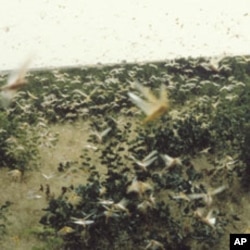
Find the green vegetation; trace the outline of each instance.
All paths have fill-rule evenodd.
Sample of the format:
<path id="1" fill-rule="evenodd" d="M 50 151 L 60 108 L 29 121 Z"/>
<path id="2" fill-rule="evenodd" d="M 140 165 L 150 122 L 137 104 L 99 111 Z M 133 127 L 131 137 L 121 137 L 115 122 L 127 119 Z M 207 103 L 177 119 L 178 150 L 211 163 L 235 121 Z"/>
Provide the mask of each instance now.
<path id="1" fill-rule="evenodd" d="M 1 240 L 3 236 L 7 233 L 6 224 L 8 221 L 6 215 L 7 211 L 8 213 L 8 208 L 11 204 L 11 202 L 7 201 L 6 200 L 5 204 L 1 205 L 0 208 L 0 240 Z"/>

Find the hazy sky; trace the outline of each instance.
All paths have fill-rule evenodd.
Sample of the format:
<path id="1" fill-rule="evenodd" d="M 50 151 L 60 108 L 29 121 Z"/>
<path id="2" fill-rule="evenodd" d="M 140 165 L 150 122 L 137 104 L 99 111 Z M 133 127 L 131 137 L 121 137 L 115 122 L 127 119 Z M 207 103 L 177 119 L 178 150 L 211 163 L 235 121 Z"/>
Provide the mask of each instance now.
<path id="1" fill-rule="evenodd" d="M 32 53 L 36 55 L 31 67 L 41 67 L 94 64 L 99 63 L 115 63 L 124 60 L 129 62 L 138 61 L 162 60 L 170 58 L 186 56 L 198 56 L 203 55 L 207 56 L 227 54 L 250 54 L 250 0 L 205 0 L 95 0 L 11 0 L 1 4 L 0 13 L 0 70 L 11 69 L 16 67 Z"/>

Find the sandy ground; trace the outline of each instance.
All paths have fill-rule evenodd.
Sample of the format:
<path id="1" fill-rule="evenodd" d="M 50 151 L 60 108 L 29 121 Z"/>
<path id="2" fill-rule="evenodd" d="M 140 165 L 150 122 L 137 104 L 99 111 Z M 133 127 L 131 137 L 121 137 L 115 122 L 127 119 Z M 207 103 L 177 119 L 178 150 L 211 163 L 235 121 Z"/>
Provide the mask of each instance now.
<path id="1" fill-rule="evenodd" d="M 116 63 L 125 60 L 129 62 L 148 61 L 157 61 L 171 58 L 193 56 L 234 55 L 249 54 L 250 35 L 249 31 L 250 19 L 249 8 L 250 4 L 248 0 L 229 1 L 223 0 L 219 1 L 213 0 L 206 1 L 192 0 L 187 1 L 179 0 L 175 1 L 165 0 L 146 0 L 142 1 L 136 0 L 121 1 L 109 0 L 104 1 L 100 0 L 89 1 L 85 0 L 77 0 L 73 1 L 59 0 L 50 1 L 46 0 L 34 1 L 28 0 L 24 1 L 12 0 L 0 8 L 0 70 L 6 70 L 15 68 L 30 54 L 36 55 L 31 67 L 48 67 L 90 65 L 98 63 Z"/>
<path id="2" fill-rule="evenodd" d="M 42 227 L 39 221 L 44 213 L 41 209 L 46 208 L 48 204 L 46 200 L 46 196 L 44 192 L 39 191 L 42 184 L 44 188 L 49 184 L 51 195 L 60 196 L 61 188 L 62 186 L 66 186 L 83 184 L 88 174 L 78 169 L 78 171 L 67 171 L 63 173 L 59 173 L 57 169 L 60 162 L 63 163 L 67 161 L 79 162 L 82 149 L 86 143 L 86 138 L 84 130 L 87 126 L 87 124 L 81 124 L 81 129 L 77 123 L 73 125 L 69 124 L 64 126 L 58 125 L 52 127 L 52 131 L 59 133 L 59 138 L 57 146 L 53 148 L 48 148 L 44 147 L 40 149 L 41 159 L 39 169 L 36 169 L 25 174 L 20 181 L 14 181 L 8 174 L 9 169 L 1 168 L 0 171 L 0 189 L 5 191 L 0 195 L 0 204 L 3 205 L 7 200 L 13 203 L 7 214 L 8 220 L 7 233 L 5 240 L 0 242 L 0 247 L 5 250 L 16 249 L 33 249 L 33 247 L 42 247 L 44 242 L 37 239 L 32 232 L 38 230 Z M 43 174 L 54 177 L 48 179 L 44 178 Z M 40 195 L 42 198 L 30 198 L 35 195 Z"/>

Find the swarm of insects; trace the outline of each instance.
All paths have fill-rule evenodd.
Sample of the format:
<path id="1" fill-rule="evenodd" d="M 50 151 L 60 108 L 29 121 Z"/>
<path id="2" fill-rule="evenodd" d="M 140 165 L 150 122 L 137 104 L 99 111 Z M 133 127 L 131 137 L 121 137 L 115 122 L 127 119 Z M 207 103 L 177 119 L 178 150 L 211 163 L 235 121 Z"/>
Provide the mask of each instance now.
<path id="1" fill-rule="evenodd" d="M 225 85 L 225 76 L 219 76 L 221 70 L 212 70 L 204 64 L 198 65 L 199 59 L 183 64 L 183 61 L 146 65 L 145 75 L 143 67 L 136 65 L 121 66 L 118 70 L 103 69 L 93 74 L 81 69 L 57 73 L 47 72 L 38 80 L 43 84 L 37 84 L 33 90 L 31 84 L 28 91 L 20 91 L 8 112 L 15 118 L 20 116 L 25 122 L 20 128 L 22 132 L 31 129 L 28 125 L 38 114 L 54 123 L 82 119 L 87 127 L 79 128 L 86 140 L 82 154 L 72 169 L 70 160 L 59 164 L 58 171 L 64 173 L 60 177 L 53 171 L 44 175 L 42 168 L 40 176 L 45 183 L 39 186 L 48 203 L 48 207 L 44 209 L 46 213 L 41 219 L 41 223 L 54 229 L 54 238 L 58 237 L 65 243 L 61 248 L 71 249 L 193 249 L 191 242 L 209 241 L 206 248 L 214 245 L 226 228 L 229 218 L 228 211 L 223 208 L 224 202 L 228 202 L 228 192 L 222 193 L 227 188 L 229 192 L 233 192 L 231 187 L 237 177 L 232 175 L 239 169 L 241 161 L 237 154 L 240 147 L 237 143 L 243 139 L 240 129 L 247 120 L 240 118 L 244 112 L 236 113 L 240 103 L 249 109 L 249 95 L 245 93 L 243 84 L 234 84 L 235 79 L 228 77 Z M 26 144 L 15 133 L 15 137 L 6 138 L 8 149 L 12 146 L 12 155 L 22 157 Z M 144 124 L 154 122 L 153 126 L 143 126 L 133 118 L 135 108 L 131 106 L 131 100 L 145 115 Z M 20 72 L 15 83 L 4 86 L 2 92 L 10 90 L 17 91 L 24 85 L 24 78 Z M 27 200 L 43 200 L 37 189 L 27 193 Z M 131 91 L 128 83 L 132 77 L 134 82 L 149 82 L 150 89 L 138 83 L 134 85 L 138 93 Z M 43 137 L 48 137 L 47 124 L 43 120 L 35 128 L 43 128 Z M 59 181 L 64 182 L 58 197 L 55 188 Z M 230 99 L 228 93 L 238 89 L 237 97 Z M 232 156 L 224 161 L 227 146 Z M 169 112 L 168 90 L 171 94 L 171 112 Z M 7 130 L 3 128 L 0 132 L 3 139 Z M 76 180 L 79 176 L 82 185 L 77 186 Z M 215 151 L 219 161 L 212 160 Z M 198 165 L 195 158 L 203 160 Z M 19 169 L 18 162 L 14 167 Z M 227 86 L 235 86 L 230 90 Z M 10 183 L 16 186 L 20 183 Z M 217 187 L 210 189 L 206 186 Z M 78 141 L 83 139 L 80 135 Z"/>

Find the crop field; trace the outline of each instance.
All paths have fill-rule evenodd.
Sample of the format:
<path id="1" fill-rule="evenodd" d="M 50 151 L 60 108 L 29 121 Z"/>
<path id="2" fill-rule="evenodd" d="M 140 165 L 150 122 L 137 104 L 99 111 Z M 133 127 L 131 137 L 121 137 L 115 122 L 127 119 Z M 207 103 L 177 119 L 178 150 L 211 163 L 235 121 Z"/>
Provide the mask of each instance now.
<path id="1" fill-rule="evenodd" d="M 5 86 L 9 74 L 0 73 L 0 84 L 2 88 L 0 120 L 0 250 L 40 250 L 119 249 L 124 250 L 191 249 L 206 250 L 211 248 L 225 250 L 229 247 L 229 233 L 250 233 L 250 227 L 250 105 L 250 56 L 245 56 L 219 58 L 189 58 L 158 62 L 111 65 L 99 65 L 95 67 L 69 68 L 28 71 L 25 75 L 26 82 L 10 97 L 5 91 L 16 86 Z"/>

